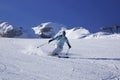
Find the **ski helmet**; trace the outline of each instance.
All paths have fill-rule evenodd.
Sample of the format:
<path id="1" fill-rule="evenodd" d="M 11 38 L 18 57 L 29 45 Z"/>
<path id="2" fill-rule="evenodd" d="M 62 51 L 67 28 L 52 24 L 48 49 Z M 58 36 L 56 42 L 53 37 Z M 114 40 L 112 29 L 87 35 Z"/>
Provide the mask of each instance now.
<path id="1" fill-rule="evenodd" d="M 66 35 L 66 32 L 64 31 L 61 33 L 64 35 Z"/>

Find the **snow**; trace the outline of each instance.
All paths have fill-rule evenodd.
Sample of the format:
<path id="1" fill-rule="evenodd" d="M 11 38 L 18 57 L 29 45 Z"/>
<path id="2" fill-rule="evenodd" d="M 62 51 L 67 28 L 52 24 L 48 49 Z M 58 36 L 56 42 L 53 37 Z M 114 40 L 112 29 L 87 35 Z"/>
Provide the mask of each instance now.
<path id="1" fill-rule="evenodd" d="M 120 78 L 120 45 L 119 43 L 120 39 L 119 34 L 114 34 L 114 36 L 112 35 L 101 35 L 105 37 L 97 36 L 97 38 L 92 37 L 80 39 L 70 39 L 70 43 L 72 47 L 69 51 L 68 55 L 69 53 L 70 58 L 66 59 L 67 58 L 60 58 L 49 56 L 49 55 L 54 48 L 54 46 L 55 42 L 51 42 L 50 44 L 47 43 L 49 39 L 37 39 L 11 38 L 0 38 L 0 80 L 119 80 Z M 67 51 L 68 47 L 65 43 L 63 54 Z M 75 34 L 78 35 L 80 34 Z"/>
<path id="2" fill-rule="evenodd" d="M 104 32 L 91 33 L 86 29 L 82 27 L 76 27 L 71 29 L 67 29 L 64 25 L 56 23 L 50 22 L 46 22 L 48 23 L 43 23 L 37 26 L 38 27 L 33 27 L 33 30 L 31 29 L 24 30 L 24 34 L 19 37 L 13 38 L 4 38 L 0 37 L 0 80 L 119 80 L 120 78 L 120 43 L 119 45 L 120 38 L 120 34 L 112 34 Z M 52 37 L 58 35 L 64 30 L 66 31 L 66 35 L 70 41 L 72 48 L 70 49 L 68 54 L 70 58 L 61 58 L 49 56 L 54 49 L 55 47 L 55 41 L 52 42 L 48 44 L 48 39 L 44 39 L 42 38 L 38 39 L 38 36 L 34 35 L 36 34 L 40 35 L 45 28 L 51 28 L 53 29 L 47 32 L 44 32 L 45 35 L 49 35 Z M 13 26 L 8 24 L 7 22 L 0 22 L 0 32 L 5 32 L 10 30 L 13 29 Z M 68 47 L 66 43 L 65 45 L 62 54 L 64 54 L 68 51 Z M 34 29 L 35 33 L 33 31 Z"/>
<path id="3" fill-rule="evenodd" d="M 99 38 L 104 39 L 119 39 L 120 38 L 120 34 L 115 34 L 117 33 L 112 34 L 104 32 L 96 32 L 98 33 L 91 34 L 85 37 L 85 39 L 94 39 L 92 38 L 97 39 L 101 39 Z"/>
<path id="4" fill-rule="evenodd" d="M 0 31 L 1 33 L 5 33 L 13 29 L 13 26 L 6 22 L 0 22 Z"/>
<path id="5" fill-rule="evenodd" d="M 90 34 L 89 30 L 86 29 L 82 27 L 77 27 L 69 29 L 67 29 L 67 27 L 61 24 L 50 22 L 45 22 L 47 23 L 42 23 L 36 27 L 33 27 L 33 29 L 35 32 L 35 34 L 42 35 L 43 34 L 47 36 L 53 37 L 58 35 L 61 34 L 62 31 L 66 31 L 66 36 L 70 39 L 78 39 L 83 38 Z M 44 30 L 48 28 L 49 29 L 50 27 L 51 30 L 46 30 L 48 31 Z"/>
<path id="6" fill-rule="evenodd" d="M 83 38 L 90 34 L 89 30 L 86 29 L 82 27 L 77 27 L 70 29 L 66 30 L 67 34 L 65 35 L 70 39 L 78 39 Z"/>
<path id="7" fill-rule="evenodd" d="M 45 22 L 47 23 L 42 23 L 36 27 L 31 28 L 34 30 L 35 34 L 40 35 L 42 38 L 42 35 L 50 37 L 56 36 L 54 35 L 59 32 L 59 30 L 63 29 L 61 28 L 66 28 L 66 26 L 64 26 L 64 25 L 52 22 Z"/>

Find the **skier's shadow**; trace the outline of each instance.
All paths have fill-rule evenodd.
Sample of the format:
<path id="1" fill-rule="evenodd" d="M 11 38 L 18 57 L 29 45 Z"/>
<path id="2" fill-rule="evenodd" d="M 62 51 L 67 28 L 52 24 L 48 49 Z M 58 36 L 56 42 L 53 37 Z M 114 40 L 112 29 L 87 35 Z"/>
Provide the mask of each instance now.
<path id="1" fill-rule="evenodd" d="M 93 60 L 113 60 L 120 61 L 120 58 L 80 58 L 78 59 L 82 59 Z"/>
<path id="2" fill-rule="evenodd" d="M 79 57 L 80 55 L 76 57 L 77 56 L 75 56 L 71 53 L 67 54 L 71 57 L 69 58 L 75 59 L 79 59 L 92 60 L 113 60 L 120 61 L 120 58 L 85 58 Z"/>

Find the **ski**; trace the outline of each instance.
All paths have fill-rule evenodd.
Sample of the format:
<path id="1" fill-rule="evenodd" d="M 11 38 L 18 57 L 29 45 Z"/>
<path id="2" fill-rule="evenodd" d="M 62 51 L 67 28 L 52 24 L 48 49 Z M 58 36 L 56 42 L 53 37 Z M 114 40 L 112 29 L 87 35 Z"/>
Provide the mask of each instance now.
<path id="1" fill-rule="evenodd" d="M 49 56 L 61 58 L 71 58 L 67 55 L 54 55 L 50 54 Z"/>
<path id="2" fill-rule="evenodd" d="M 58 58 L 69 58 L 69 56 L 58 56 Z"/>
<path id="3" fill-rule="evenodd" d="M 69 56 L 67 55 L 58 55 L 58 58 L 69 58 Z"/>

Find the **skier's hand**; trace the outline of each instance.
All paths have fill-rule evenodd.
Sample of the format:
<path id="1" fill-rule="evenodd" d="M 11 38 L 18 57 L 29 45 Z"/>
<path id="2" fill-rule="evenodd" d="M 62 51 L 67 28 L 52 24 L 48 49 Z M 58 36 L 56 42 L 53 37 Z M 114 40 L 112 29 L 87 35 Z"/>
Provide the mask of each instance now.
<path id="1" fill-rule="evenodd" d="M 49 43 L 53 40 L 49 40 L 48 43 Z"/>
<path id="2" fill-rule="evenodd" d="M 71 47 L 71 45 L 69 45 L 69 50 Z"/>

